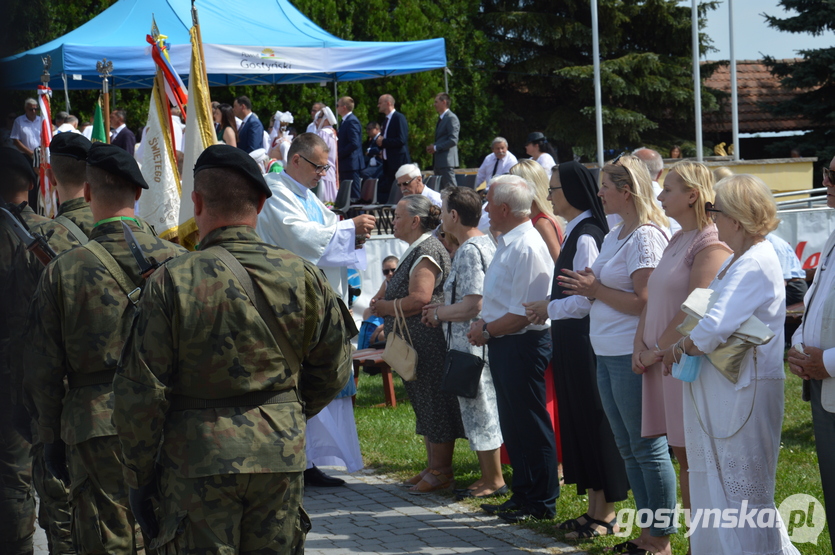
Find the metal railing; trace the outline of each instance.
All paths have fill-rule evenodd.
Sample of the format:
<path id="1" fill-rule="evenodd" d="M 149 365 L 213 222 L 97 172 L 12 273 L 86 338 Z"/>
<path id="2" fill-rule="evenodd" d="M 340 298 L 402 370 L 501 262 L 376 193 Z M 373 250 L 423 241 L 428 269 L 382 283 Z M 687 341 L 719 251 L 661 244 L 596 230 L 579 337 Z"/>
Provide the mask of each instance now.
<path id="1" fill-rule="evenodd" d="M 826 187 L 780 193 L 773 195 L 779 210 L 809 208 L 811 208 L 826 204 Z M 779 200 L 780 198 L 793 197 L 805 194 L 811 195 L 818 194 L 805 199 Z"/>

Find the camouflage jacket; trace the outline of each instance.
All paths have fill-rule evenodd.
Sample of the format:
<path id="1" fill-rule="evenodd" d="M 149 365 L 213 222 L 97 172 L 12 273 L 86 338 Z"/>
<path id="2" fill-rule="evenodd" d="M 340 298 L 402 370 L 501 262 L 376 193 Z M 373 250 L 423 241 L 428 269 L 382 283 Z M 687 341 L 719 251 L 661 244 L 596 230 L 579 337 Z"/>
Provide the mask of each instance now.
<path id="1" fill-rule="evenodd" d="M 253 228 L 244 226 L 227 226 L 211 231 L 199 245 L 200 250 L 175 259 L 151 276 L 144 292 L 114 380 L 115 400 L 113 418 L 121 444 L 126 482 L 133 488 L 152 481 L 155 461 L 186 478 L 228 474 L 292 472 L 305 470 L 305 417 L 315 415 L 343 388 L 350 374 L 350 339 L 357 330 L 346 320 L 340 304 L 323 273 L 316 266 L 286 250 L 263 243 Z M 208 248 L 220 244 L 243 265 L 260 288 L 302 365 L 299 373 L 293 372 L 269 328 L 231 271 Z M 274 404 L 181 410 L 170 407 L 176 395 L 200 399 L 223 399 L 253 392 L 280 392 L 296 389 L 298 393 L 291 401 Z"/>
<path id="2" fill-rule="evenodd" d="M 16 404 L 20 403 L 24 366 L 22 362 L 26 343 L 23 336 L 28 308 L 43 270 L 44 266 L 33 254 L 25 252 L 15 260 L 15 274 L 20 294 L 10 299 L 8 306 L 9 316 L 12 323 L 11 344 L 9 349 L 12 401 Z M 48 245 L 58 254 L 80 244 L 64 225 L 54 220 L 45 219 L 35 225 L 30 225 L 31 231 L 48 238 Z M 92 233 L 95 222 L 88 203 L 81 197 L 61 203 L 57 216 L 64 216 L 74 223 L 89 237 Z"/>
<path id="3" fill-rule="evenodd" d="M 4 296 L 0 313 L 0 381 L 0 387 L 7 387 L 10 378 L 9 371 L 11 363 L 9 351 L 11 339 L 14 330 L 19 329 L 21 322 L 15 319 L 16 312 L 14 308 L 19 302 L 23 302 L 23 311 L 31 297 L 33 288 L 25 281 L 20 278 L 18 261 L 28 257 L 35 258 L 26 249 L 24 244 L 5 222 L 0 218 L 0 290 Z M 49 221 L 46 217 L 38 215 L 27 205 L 22 211 L 22 218 L 30 228 L 39 223 Z"/>
<path id="4" fill-rule="evenodd" d="M 24 403 L 37 424 L 38 435 L 43 442 L 52 443 L 59 435 L 69 446 L 92 438 L 116 434 L 111 422 L 112 402 L 112 382 L 73 388 L 72 380 L 79 375 L 114 371 L 133 318 L 134 307 L 116 281 L 95 255 L 86 248 L 79 247 L 62 253 L 46 267 L 39 282 L 30 308 L 26 326 L 27 349 L 23 356 L 26 372 L 24 376 Z M 142 286 L 144 281 L 124 239 L 121 220 L 97 223 L 89 238 L 102 246 L 112 255 L 131 283 Z M 128 222 L 147 258 L 153 256 L 159 260 L 182 254 L 185 249 L 156 237 L 146 231 L 148 227 L 128 218 Z M 65 397 L 64 375 L 70 380 L 70 388 Z"/>

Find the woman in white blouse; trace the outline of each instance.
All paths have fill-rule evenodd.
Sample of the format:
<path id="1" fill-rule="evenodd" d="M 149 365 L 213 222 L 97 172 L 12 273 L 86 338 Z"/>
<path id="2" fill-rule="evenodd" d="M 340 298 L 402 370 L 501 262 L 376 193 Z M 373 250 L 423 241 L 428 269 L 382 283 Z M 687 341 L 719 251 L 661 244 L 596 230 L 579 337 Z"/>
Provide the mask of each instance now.
<path id="1" fill-rule="evenodd" d="M 557 164 L 557 154 L 554 148 L 548 141 L 544 134 L 540 132 L 533 132 L 528 135 L 525 146 L 526 152 L 531 158 L 541 165 L 546 172 L 550 181 L 553 167 Z"/>
<path id="2" fill-rule="evenodd" d="M 648 509 L 653 517 L 647 528 L 642 527 L 641 536 L 621 546 L 624 551 L 642 549 L 663 555 L 671 554 L 669 536 L 677 530 L 673 522 L 663 520 L 663 511 L 674 511 L 676 500 L 676 476 L 669 457 L 666 437 L 646 438 L 641 437 L 642 377 L 632 372 L 633 341 L 641 313 L 646 303 L 648 279 L 661 257 L 668 240 L 663 229 L 668 227 L 668 220 L 654 201 L 650 176 L 644 162 L 633 156 L 625 156 L 603 168 L 599 194 L 606 214 L 618 214 L 623 220 L 605 238 L 599 254 L 591 268 L 578 272 L 565 270 L 559 280 L 567 294 L 584 296 L 593 300 L 590 311 L 590 339 L 597 358 L 597 381 L 601 400 L 623 460 L 638 510 Z M 607 526 L 595 529 L 601 534 L 613 533 L 616 523 L 612 520 Z"/>
<path id="3" fill-rule="evenodd" d="M 756 554 L 796 554 L 774 502 L 776 470 L 784 408 L 783 327 L 785 316 L 785 289 L 779 259 L 765 235 L 777 228 L 776 206 L 769 188 L 756 176 L 738 175 L 723 179 L 716 186 L 716 203 L 705 207 L 714 217 L 720 239 L 735 253 L 723 265 L 709 287 L 719 294 L 714 304 L 689 335 L 663 352 L 665 366 L 669 367 L 685 353 L 692 357 L 712 352 L 729 338 L 751 316 L 757 317 L 775 334 L 769 343 L 747 352 L 741 364 L 737 382 L 733 383 L 717 370 L 706 357 L 699 356 L 700 371 L 695 381 L 685 386 L 684 425 L 690 477 L 692 554 L 735 553 Z M 737 515 L 754 515 L 741 526 L 720 527 L 695 520 L 695 515 L 707 509 L 723 511 L 730 508 Z"/>

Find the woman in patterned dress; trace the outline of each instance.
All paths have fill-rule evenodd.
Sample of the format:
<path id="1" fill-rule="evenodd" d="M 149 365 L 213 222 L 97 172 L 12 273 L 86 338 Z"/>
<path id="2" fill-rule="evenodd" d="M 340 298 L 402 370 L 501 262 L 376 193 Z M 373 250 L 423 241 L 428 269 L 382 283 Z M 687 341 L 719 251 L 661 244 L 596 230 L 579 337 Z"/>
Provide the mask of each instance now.
<path id="1" fill-rule="evenodd" d="M 426 304 L 443 302 L 443 284 L 450 272 L 450 259 L 444 247 L 431 233 L 440 224 L 440 210 L 422 195 L 408 195 L 399 202 L 395 210 L 393 225 L 395 237 L 408 243 L 409 247 L 401 257 L 396 271 L 382 297 L 376 296 L 371 300 L 372 314 L 385 317 L 385 332 L 387 337 L 393 330 L 396 300 L 405 317 L 408 333 L 405 339 L 411 338 L 411 343 L 417 352 L 416 380 L 403 382 L 416 416 L 416 434 L 424 436 L 429 465 L 422 472 L 408 480 L 412 493 L 420 494 L 454 487 L 452 461 L 455 439 L 465 437 L 456 395 L 440 391 L 446 350 L 444 332 L 439 328 L 432 328 L 421 323 L 422 309 Z"/>
<path id="2" fill-rule="evenodd" d="M 481 198 L 473 189 L 452 186 L 443 192 L 442 225 L 446 236 L 456 238 L 459 246 L 453 259 L 451 272 L 444 285 L 444 304 L 430 304 L 424 307 L 422 321 L 427 325 L 441 328 L 445 334 L 450 334 L 449 348 L 474 354 L 485 361 L 476 397 L 472 398 L 458 397 L 463 425 L 472 450 L 477 452 L 482 477 L 466 488 L 456 491 L 457 497 L 486 497 L 503 494 L 507 489 L 501 470 L 500 451 L 502 441 L 495 390 L 489 368 L 486 347 L 482 348 L 471 346 L 467 337 L 472 322 L 479 320 L 485 272 L 497 248 L 491 238 L 477 229 L 481 213 Z"/>

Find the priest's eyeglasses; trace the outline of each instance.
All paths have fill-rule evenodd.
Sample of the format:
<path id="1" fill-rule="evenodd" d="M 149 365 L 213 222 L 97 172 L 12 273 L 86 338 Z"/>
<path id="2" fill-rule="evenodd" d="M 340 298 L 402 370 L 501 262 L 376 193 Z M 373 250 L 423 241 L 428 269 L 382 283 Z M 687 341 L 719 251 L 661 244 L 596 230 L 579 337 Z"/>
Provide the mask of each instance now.
<path id="1" fill-rule="evenodd" d="M 318 165 L 312 162 L 303 155 L 299 154 L 299 156 L 310 164 L 314 167 L 317 174 L 325 174 L 332 167 L 328 164 L 324 165 Z"/>

